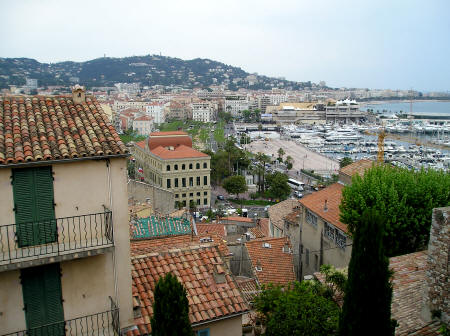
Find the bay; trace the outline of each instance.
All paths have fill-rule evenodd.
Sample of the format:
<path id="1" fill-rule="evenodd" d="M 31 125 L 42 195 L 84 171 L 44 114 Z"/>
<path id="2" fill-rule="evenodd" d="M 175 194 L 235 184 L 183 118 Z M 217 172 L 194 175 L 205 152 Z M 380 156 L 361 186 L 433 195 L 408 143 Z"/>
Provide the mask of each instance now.
<path id="1" fill-rule="evenodd" d="M 439 115 L 450 116 L 450 101 L 412 101 L 412 114 L 429 115 Z M 367 111 L 367 109 L 371 109 L 375 112 L 392 114 L 403 113 L 410 114 L 411 105 L 409 101 L 402 101 L 400 102 L 370 102 L 361 106 L 361 110 Z"/>

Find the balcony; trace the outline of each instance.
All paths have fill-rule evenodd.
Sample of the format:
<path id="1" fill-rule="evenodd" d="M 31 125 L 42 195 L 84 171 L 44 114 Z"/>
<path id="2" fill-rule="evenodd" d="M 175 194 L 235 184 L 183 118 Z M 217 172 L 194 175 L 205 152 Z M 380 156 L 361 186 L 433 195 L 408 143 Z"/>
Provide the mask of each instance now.
<path id="1" fill-rule="evenodd" d="M 113 235 L 112 214 L 110 210 L 105 212 L 76 216 L 60 218 L 44 221 L 4 225 L 0 226 L 0 271 L 10 270 L 39 265 L 47 263 L 80 258 L 104 253 L 113 248 L 114 244 Z"/>
<path id="2" fill-rule="evenodd" d="M 72 336 L 94 335 L 99 336 L 115 336 L 120 335 L 119 309 L 110 296 L 111 308 L 110 310 L 85 316 L 63 321 L 45 325 L 38 327 L 2 335 L 3 336 L 61 336 L 65 335 Z"/>

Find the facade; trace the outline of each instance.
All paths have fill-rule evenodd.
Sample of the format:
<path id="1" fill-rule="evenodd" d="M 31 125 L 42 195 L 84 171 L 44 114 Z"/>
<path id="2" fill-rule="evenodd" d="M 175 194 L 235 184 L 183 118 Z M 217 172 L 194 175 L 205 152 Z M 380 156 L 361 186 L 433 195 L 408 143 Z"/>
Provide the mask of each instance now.
<path id="1" fill-rule="evenodd" d="M 190 206 L 192 200 L 197 208 L 205 208 L 210 206 L 211 191 L 210 180 L 210 156 L 196 150 L 192 148 L 192 141 L 186 132 L 179 131 L 173 132 L 157 132 L 151 133 L 148 141 L 137 143 L 134 147 L 134 155 L 138 166 L 143 168 L 143 173 L 146 180 L 150 183 L 169 191 L 173 192 L 176 206 Z"/>
<path id="2" fill-rule="evenodd" d="M 151 133 L 151 132 L 153 128 L 153 118 L 148 116 L 142 116 L 135 118 L 133 121 L 133 130 L 135 130 L 139 135 L 146 136 Z"/>
<path id="3" fill-rule="evenodd" d="M 173 100 L 165 107 L 166 111 L 166 119 L 173 120 L 184 120 L 188 119 L 189 114 L 185 106 L 179 102 Z"/>
<path id="4" fill-rule="evenodd" d="M 223 110 L 226 112 L 231 113 L 232 116 L 235 117 L 240 115 L 242 111 L 247 110 L 249 110 L 249 103 L 246 97 L 246 96 L 235 95 L 231 96 L 229 95 L 225 97 Z"/>
<path id="5" fill-rule="evenodd" d="M 215 121 L 215 112 L 210 102 L 206 101 L 196 101 L 198 102 L 193 102 L 191 106 L 192 108 L 192 117 L 194 121 L 198 121 L 207 123 Z"/>
<path id="6" fill-rule="evenodd" d="M 152 117 L 155 124 L 157 124 L 164 123 L 166 119 L 165 116 L 164 104 L 159 102 L 153 102 L 146 105 L 146 114 L 151 117 Z"/>
<path id="7" fill-rule="evenodd" d="M 0 147 L 0 264 L 0 299 L 2 310 L 0 317 L 0 333 L 22 335 L 26 331 L 34 335 L 93 334 L 116 335 L 120 329 L 133 326 L 131 291 L 131 280 L 129 276 L 117 276 L 117 272 L 130 274 L 129 234 L 127 210 L 126 165 L 127 150 L 94 97 L 85 97 L 83 88 L 75 87 L 72 97 L 0 97 L 0 119 L 5 121 L 0 128 L 0 139 L 15 139 L 15 143 L 6 141 Z"/>
<path id="8" fill-rule="evenodd" d="M 335 123 L 338 122 L 343 122 L 347 123 L 354 122 L 359 122 L 366 117 L 367 113 L 360 110 L 360 105 L 354 101 L 346 100 L 342 101 L 338 101 L 333 105 L 327 105 L 325 108 L 325 118 L 327 122 L 331 121 Z"/>

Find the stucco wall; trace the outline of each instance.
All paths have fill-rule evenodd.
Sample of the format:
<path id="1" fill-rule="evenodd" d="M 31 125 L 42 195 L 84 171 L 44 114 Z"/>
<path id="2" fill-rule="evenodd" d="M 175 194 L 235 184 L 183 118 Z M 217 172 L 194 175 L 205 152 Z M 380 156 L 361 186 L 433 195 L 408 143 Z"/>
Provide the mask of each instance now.
<path id="1" fill-rule="evenodd" d="M 162 214 L 168 214 L 175 210 L 174 206 L 175 202 L 174 195 L 171 191 L 168 191 L 158 187 L 153 186 L 149 184 L 132 180 L 128 180 L 128 194 L 129 198 L 135 201 L 145 203 L 150 198 L 150 203 L 154 211 L 158 212 Z"/>
<path id="2" fill-rule="evenodd" d="M 26 326 L 24 310 L 22 289 L 20 281 L 20 271 L 0 272 L 0 332 L 1 334 L 13 332 L 26 329 Z"/>
<path id="3" fill-rule="evenodd" d="M 239 316 L 235 317 L 217 321 L 194 328 L 194 331 L 196 331 L 209 328 L 210 336 L 242 336 L 242 315 Z"/>

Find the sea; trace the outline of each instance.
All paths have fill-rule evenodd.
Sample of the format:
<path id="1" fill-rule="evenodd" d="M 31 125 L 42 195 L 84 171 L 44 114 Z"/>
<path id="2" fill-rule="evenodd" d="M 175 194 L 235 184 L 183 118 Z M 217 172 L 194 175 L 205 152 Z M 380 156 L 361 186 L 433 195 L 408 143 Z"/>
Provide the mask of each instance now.
<path id="1" fill-rule="evenodd" d="M 391 114 L 404 113 L 408 114 L 412 112 L 412 114 L 429 115 L 442 115 L 450 117 L 450 101 L 414 101 L 413 99 L 412 104 L 408 101 L 394 102 L 370 102 L 362 106 L 361 105 L 361 110 L 372 109 L 375 113 L 379 112 L 380 113 Z"/>

